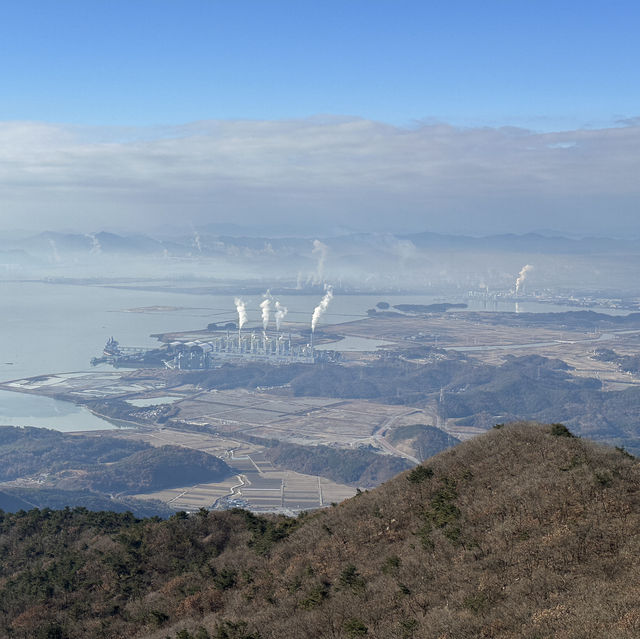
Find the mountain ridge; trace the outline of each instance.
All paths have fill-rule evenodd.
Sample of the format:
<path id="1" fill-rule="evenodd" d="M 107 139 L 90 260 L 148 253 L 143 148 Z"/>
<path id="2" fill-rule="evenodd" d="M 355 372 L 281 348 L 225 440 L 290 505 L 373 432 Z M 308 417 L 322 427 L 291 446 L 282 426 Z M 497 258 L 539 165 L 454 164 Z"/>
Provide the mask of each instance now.
<path id="1" fill-rule="evenodd" d="M 5 251 L 11 249 L 16 257 L 20 256 L 18 251 L 48 254 L 52 252 L 160 255 L 166 250 L 175 255 L 214 255 L 225 251 L 230 247 L 268 253 L 275 251 L 284 254 L 310 254 L 315 246 L 314 236 L 271 236 L 267 233 L 252 235 L 237 229 L 235 233 L 202 230 L 168 236 L 149 233 L 116 233 L 104 231 L 88 234 L 48 231 L 16 238 L 5 237 L 1 243 Z M 640 242 L 636 239 L 601 237 L 571 237 L 533 232 L 518 234 L 491 234 L 483 236 L 437 233 L 425 231 L 414 233 L 382 233 L 360 232 L 334 236 L 318 236 L 326 247 L 339 253 L 363 248 L 394 252 L 404 243 L 414 248 L 445 251 L 460 250 L 519 253 L 588 255 L 592 253 L 613 254 L 623 253 L 640 254 Z"/>
<path id="2" fill-rule="evenodd" d="M 494 429 L 441 453 L 379 487 L 337 505 L 296 518 L 262 517 L 240 510 L 172 517 L 169 521 L 136 520 L 131 516 L 77 511 L 37 511 L 0 517 L 0 554 L 3 558 L 0 579 L 0 627 L 12 628 L 12 636 L 36 636 L 39 627 L 60 637 L 115 637 L 248 639 L 386 637 L 450 639 L 472 637 L 576 639 L 592 635 L 618 639 L 636 637 L 640 629 L 640 578 L 640 463 L 628 453 L 574 437 L 564 426 L 518 423 Z M 54 527 L 61 539 L 46 532 Z"/>

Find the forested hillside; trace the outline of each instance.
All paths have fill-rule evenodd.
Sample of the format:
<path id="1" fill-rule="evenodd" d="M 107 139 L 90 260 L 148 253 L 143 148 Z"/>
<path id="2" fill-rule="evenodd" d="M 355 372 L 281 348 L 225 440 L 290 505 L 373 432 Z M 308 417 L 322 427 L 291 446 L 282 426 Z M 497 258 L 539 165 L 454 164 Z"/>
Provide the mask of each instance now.
<path id="1" fill-rule="evenodd" d="M 66 433 L 40 428 L 0 426 L 0 481 L 4 481 L 0 495 L 0 509 L 11 511 L 33 507 L 61 508 L 67 505 L 74 505 L 96 510 L 132 511 L 142 516 L 170 516 L 174 511 L 163 503 L 152 500 L 137 500 L 125 495 L 189 484 L 222 480 L 235 472 L 222 459 L 203 452 L 175 446 L 153 447 L 147 443 L 100 434 L 93 436 Z"/>
<path id="2" fill-rule="evenodd" d="M 169 521 L 137 520 L 131 516 L 77 510 L 24 512 L 0 517 L 0 625 L 6 637 L 117 637 L 246 639 L 387 637 L 450 639 L 469 637 L 578 639 L 586 637 L 629 638 L 640 636 L 638 605 L 640 568 L 640 465 L 628 453 L 573 437 L 566 427 L 517 424 L 498 428 L 444 452 L 375 489 L 333 507 L 295 518 L 259 517 L 242 510 L 174 516 Z"/>
<path id="3" fill-rule="evenodd" d="M 149 449 L 150 445 L 142 442 L 128 441 L 106 435 L 94 437 L 64 433 L 44 428 L 0 426 L 0 482 L 37 473 L 50 473 L 68 469 L 86 468 L 98 464 L 115 462 L 140 451 Z"/>
<path id="4" fill-rule="evenodd" d="M 570 367 L 562 360 L 533 355 L 515 356 L 509 354 L 501 365 L 484 364 L 470 355 L 428 347 L 422 347 L 384 355 L 362 367 L 337 364 L 274 366 L 259 364 L 242 366 L 227 364 L 213 371 L 191 371 L 184 374 L 183 381 L 207 388 L 227 389 L 241 387 L 253 389 L 259 386 L 285 386 L 279 392 L 302 396 L 318 396 L 345 399 L 364 399 L 397 405 L 422 406 L 437 403 L 443 419 L 455 420 L 462 425 L 489 428 L 498 423 L 521 420 L 551 421 L 558 420 L 565 422 L 578 434 L 627 448 L 640 454 L 640 443 L 637 430 L 637 416 L 640 409 L 640 391 L 635 386 L 624 390 L 603 390 L 599 379 L 573 375 Z M 593 322 L 592 313 L 576 313 L 575 321 Z M 414 359 L 429 359 L 427 366 Z"/>

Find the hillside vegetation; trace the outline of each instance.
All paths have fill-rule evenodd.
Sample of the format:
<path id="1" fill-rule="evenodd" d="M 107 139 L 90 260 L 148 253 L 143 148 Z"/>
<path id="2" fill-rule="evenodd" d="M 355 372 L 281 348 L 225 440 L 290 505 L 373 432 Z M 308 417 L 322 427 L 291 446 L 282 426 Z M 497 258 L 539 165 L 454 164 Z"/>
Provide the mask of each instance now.
<path id="1" fill-rule="evenodd" d="M 582 639 L 589 636 L 625 639 L 640 636 L 640 465 L 627 453 L 575 438 L 561 425 L 515 424 L 496 429 L 446 451 L 381 486 L 334 507 L 293 519 L 256 516 L 242 510 L 171 517 L 169 521 L 137 520 L 131 516 L 75 510 L 26 512 L 0 516 L 0 630 L 7 637 L 147 637 L 151 639 L 198 639 L 417 638 Z"/>
<path id="2" fill-rule="evenodd" d="M 322 445 L 318 446 L 305 446 L 287 443 L 278 443 L 265 450 L 265 457 L 275 465 L 306 474 L 326 477 L 334 481 L 364 487 L 370 487 L 378 485 L 413 465 L 406 460 L 395 456 L 379 454 L 369 447 L 363 447 L 356 449 L 340 449 Z"/>
<path id="3" fill-rule="evenodd" d="M 220 481 L 233 474 L 233 470 L 220 458 L 203 452 L 182 447 L 165 445 L 161 447 L 143 450 L 111 464 L 101 466 L 91 470 L 79 480 L 74 482 L 74 486 L 84 484 L 95 490 L 102 491 L 129 492 L 142 492 L 183 485 Z"/>
<path id="4" fill-rule="evenodd" d="M 8 512 L 27 511 L 34 508 L 47 509 L 63 509 L 69 507 L 80 507 L 95 511 L 131 512 L 137 517 L 159 517 L 166 518 L 176 513 L 175 509 L 171 508 L 163 502 L 153 499 L 137 499 L 133 497 L 124 495 L 113 496 L 106 494 L 84 489 L 80 490 L 68 490 L 56 488 L 24 486 L 3 486 L 0 492 L 0 509 Z"/>
<path id="5" fill-rule="evenodd" d="M 65 433 L 43 428 L 6 426 L 0 426 L 0 482 L 39 473 L 50 473 L 68 469 L 84 468 L 97 464 L 115 462 L 140 451 L 151 448 L 149 444 L 103 435 L 95 437 Z"/>
<path id="6" fill-rule="evenodd" d="M 157 515 L 167 516 L 175 512 L 160 502 L 152 500 L 137 500 L 116 495 L 122 493 L 136 493 L 205 482 L 219 481 L 233 474 L 233 470 L 220 458 L 202 452 L 175 446 L 153 447 L 146 443 L 101 434 L 92 436 L 64 433 L 41 428 L 0 426 L 0 482 L 28 479 L 12 485 L 3 484 L 0 494 L 0 509 L 8 512 L 33 507 L 59 508 L 68 505 L 79 506 L 95 510 L 131 511 L 143 516 Z"/>
<path id="7" fill-rule="evenodd" d="M 0 510 L 10 512 L 14 512 L 20 510 L 28 510 L 33 507 L 33 504 L 26 501 L 18 496 L 2 491 L 0 491 Z"/>
<path id="8" fill-rule="evenodd" d="M 182 380 L 209 389 L 247 388 L 283 386 L 279 392 L 302 396 L 318 396 L 345 399 L 363 399 L 396 405 L 421 406 L 437 403 L 443 419 L 455 420 L 462 425 L 489 428 L 495 423 L 522 420 L 550 421 L 560 420 L 566 423 L 578 434 L 625 447 L 640 454 L 640 444 L 637 431 L 637 416 L 640 409 L 640 389 L 634 387 L 623 390 L 603 390 L 600 380 L 573 375 L 570 367 L 562 360 L 533 355 L 515 356 L 509 354 L 501 365 L 486 364 L 469 355 L 424 346 L 395 353 L 387 353 L 363 367 L 329 363 L 314 365 L 269 366 L 265 364 L 225 365 L 213 371 L 191 371 L 183 375 Z M 566 321 L 593 323 L 592 313 L 570 313 Z M 609 317 L 613 324 L 623 326 L 628 324 Z M 428 366 L 419 362 L 423 358 L 429 360 Z M 520 321 L 517 316 L 511 319 L 516 324 Z"/>
<path id="9" fill-rule="evenodd" d="M 392 430 L 388 440 L 395 445 L 403 445 L 410 448 L 419 460 L 423 461 L 440 452 L 460 443 L 457 438 L 436 427 L 422 424 L 413 424 L 398 427 Z"/>

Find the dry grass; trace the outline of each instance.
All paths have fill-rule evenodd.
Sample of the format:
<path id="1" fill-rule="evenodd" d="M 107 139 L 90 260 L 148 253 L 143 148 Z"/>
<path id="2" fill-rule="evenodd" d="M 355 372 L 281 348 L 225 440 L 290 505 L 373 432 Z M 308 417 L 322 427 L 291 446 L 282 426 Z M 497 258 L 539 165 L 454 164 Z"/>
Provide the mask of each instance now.
<path id="1" fill-rule="evenodd" d="M 519 424 L 496 430 L 429 460 L 434 476 L 414 483 L 404 474 L 381 487 L 319 514 L 274 551 L 272 559 L 254 576 L 252 607 L 248 610 L 240 592 L 229 602 L 225 614 L 250 620 L 264 637 L 348 637 L 347 619 L 358 619 L 367 629 L 367 637 L 439 637 L 453 639 L 465 637 L 509 637 L 577 639 L 581 637 L 635 637 L 640 631 L 637 598 L 640 573 L 640 475 L 638 463 L 615 450 L 577 439 L 550 435 L 549 427 Z M 360 588 L 344 588 L 340 577 L 347 566 L 354 566 L 363 581 Z M 325 593 L 316 605 L 311 600 L 324 583 Z"/>
<path id="2" fill-rule="evenodd" d="M 183 628 L 194 634 L 200 625 L 213 637 L 276 639 L 340 638 L 529 639 L 634 638 L 640 636 L 640 464 L 625 453 L 564 435 L 561 428 L 517 423 L 491 431 L 428 460 L 422 472 L 411 471 L 339 505 L 298 518 L 296 531 L 266 526 L 265 521 L 243 513 L 200 514 L 184 521 L 146 523 L 149 564 L 139 565 L 148 586 L 117 611 L 109 613 L 109 600 L 98 593 L 82 593 L 92 601 L 93 616 L 68 621 L 67 636 L 174 638 Z M 36 622 L 64 618 L 64 598 L 14 609 L 14 636 L 28 637 Z M 98 552 L 110 537 L 121 544 L 118 534 L 101 534 L 101 545 L 85 536 L 76 540 L 67 542 L 79 554 L 92 552 L 91 561 L 100 569 Z M 3 531 L 11 558 L 34 547 L 33 535 Z M 112 568 L 104 564 L 105 588 L 118 588 Z M 193 550 L 179 539 L 196 534 Z M 177 570 L 171 559 L 179 551 L 184 559 Z M 89 635 L 87 629 L 101 627 L 100 635 Z M 174 566 L 172 575 L 165 574 L 165 566 Z M 77 596 L 67 592 L 67 602 Z"/>

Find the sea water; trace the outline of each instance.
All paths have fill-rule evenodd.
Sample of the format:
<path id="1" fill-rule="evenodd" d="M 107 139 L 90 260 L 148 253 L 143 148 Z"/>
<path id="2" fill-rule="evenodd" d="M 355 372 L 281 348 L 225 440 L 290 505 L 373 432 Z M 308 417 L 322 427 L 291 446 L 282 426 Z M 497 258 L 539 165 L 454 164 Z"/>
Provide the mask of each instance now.
<path id="1" fill-rule="evenodd" d="M 37 396 L 6 391 L 0 391 L 0 425 L 30 426 L 48 428 L 65 432 L 79 431 L 102 430 L 117 428 L 108 422 L 95 416 L 87 408 L 77 406 L 71 403 L 52 399 L 47 397 Z"/>

